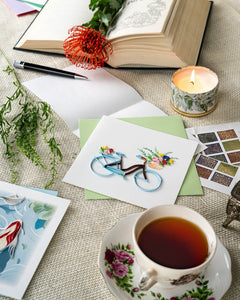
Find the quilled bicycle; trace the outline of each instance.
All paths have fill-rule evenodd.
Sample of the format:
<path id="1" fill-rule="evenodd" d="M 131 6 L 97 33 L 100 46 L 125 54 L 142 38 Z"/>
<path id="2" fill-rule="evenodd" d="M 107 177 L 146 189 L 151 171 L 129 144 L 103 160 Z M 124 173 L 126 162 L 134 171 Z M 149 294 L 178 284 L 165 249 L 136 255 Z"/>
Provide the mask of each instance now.
<path id="1" fill-rule="evenodd" d="M 141 155 L 136 155 L 137 158 L 143 160 L 143 164 L 135 164 L 130 166 L 126 168 L 123 167 L 123 158 L 127 156 L 120 152 L 116 152 L 115 155 L 110 152 L 110 154 L 99 151 L 99 155 L 93 158 L 90 164 L 90 167 L 94 174 L 103 177 L 108 177 L 114 175 L 121 176 L 124 180 L 129 175 L 134 173 L 134 177 L 133 177 L 135 185 L 141 190 L 147 192 L 152 192 L 157 190 L 161 186 L 162 180 L 161 176 L 156 172 L 151 170 L 147 170 L 146 167 L 148 162 L 146 158 Z"/>

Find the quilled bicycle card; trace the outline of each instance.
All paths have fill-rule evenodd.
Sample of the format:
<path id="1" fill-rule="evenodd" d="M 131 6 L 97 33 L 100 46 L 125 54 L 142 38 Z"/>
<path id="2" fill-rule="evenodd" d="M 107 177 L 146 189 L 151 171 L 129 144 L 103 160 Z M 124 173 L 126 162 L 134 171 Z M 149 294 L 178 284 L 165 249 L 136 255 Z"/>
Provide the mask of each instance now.
<path id="1" fill-rule="evenodd" d="M 15 185 L 4 182 L 0 182 L 0 294 L 6 296 L 18 299 L 22 298 L 33 275 L 44 254 L 47 247 L 56 230 L 66 211 L 70 201 L 62 198 L 56 197 L 51 194 Z"/>
<path id="2" fill-rule="evenodd" d="M 121 119 L 121 120 L 140 126 L 147 128 L 165 133 L 174 135 L 183 138 L 187 138 L 186 132 L 184 126 L 182 118 L 179 116 L 158 116 L 156 117 L 143 117 L 125 118 Z M 189 195 L 203 195 L 202 185 L 196 169 L 195 162 L 192 160 L 178 195 L 180 196 Z M 79 125 L 80 139 L 81 147 L 83 147 L 92 133 L 96 127 L 100 119 L 79 119 Z M 85 200 L 109 199 L 108 196 L 85 189 Z"/>
<path id="3" fill-rule="evenodd" d="M 206 156 L 226 163 L 236 165 L 240 164 L 240 122 L 232 122 L 234 123 L 229 123 L 214 125 L 207 126 L 187 129 L 188 134 L 190 133 L 202 143 L 207 147 L 201 153 Z"/>
<path id="4" fill-rule="evenodd" d="M 72 166 L 64 177 L 63 181 L 84 188 L 145 208 L 149 208 L 161 204 L 174 204 L 192 159 L 198 143 L 196 142 L 136 125 L 110 117 L 104 116 L 101 119 L 79 154 Z"/>
<path id="5" fill-rule="evenodd" d="M 196 166 L 202 185 L 209 188 L 213 189 L 226 194 L 230 195 L 232 190 L 234 186 L 240 179 L 240 169 L 237 165 L 229 164 L 223 161 L 217 160 L 209 156 L 204 155 L 199 153 L 195 160 Z"/>

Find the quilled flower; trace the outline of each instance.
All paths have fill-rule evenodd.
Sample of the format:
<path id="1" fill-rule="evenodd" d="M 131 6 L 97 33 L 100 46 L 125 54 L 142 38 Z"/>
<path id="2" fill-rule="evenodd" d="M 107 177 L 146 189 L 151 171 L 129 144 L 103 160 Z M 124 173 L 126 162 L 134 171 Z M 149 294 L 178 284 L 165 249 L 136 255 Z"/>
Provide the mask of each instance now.
<path id="1" fill-rule="evenodd" d="M 163 157 L 164 160 L 169 160 L 171 158 L 169 156 L 165 155 Z"/>
<path id="2" fill-rule="evenodd" d="M 160 158 L 155 156 L 153 156 L 152 159 L 153 162 L 157 164 L 160 164 Z"/>
<path id="3" fill-rule="evenodd" d="M 66 57 L 74 64 L 78 67 L 82 67 L 86 69 L 95 69 L 99 67 L 103 67 L 108 60 L 111 53 L 112 55 L 112 46 L 110 42 L 102 35 L 102 31 L 97 31 L 90 27 L 74 26 L 69 31 L 69 36 L 65 40 L 63 44 L 63 48 L 65 52 Z"/>

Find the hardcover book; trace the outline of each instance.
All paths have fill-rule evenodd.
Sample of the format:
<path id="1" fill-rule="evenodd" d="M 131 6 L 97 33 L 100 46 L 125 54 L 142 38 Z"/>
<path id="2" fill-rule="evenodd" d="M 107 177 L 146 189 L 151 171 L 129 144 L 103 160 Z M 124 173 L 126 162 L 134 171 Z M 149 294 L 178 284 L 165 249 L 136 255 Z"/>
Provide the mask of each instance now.
<path id="1" fill-rule="evenodd" d="M 109 30 L 106 37 L 111 41 L 113 48 L 113 52 L 110 56 L 108 63 L 111 67 L 138 67 L 177 68 L 189 65 L 196 65 L 212 2 L 207 0 L 126 0 L 113 25 Z M 64 40 L 68 37 L 68 30 L 74 26 L 83 24 L 87 22 L 91 19 L 93 13 L 89 8 L 89 0 L 48 0 L 48 1 L 17 43 L 14 48 L 24 50 L 64 54 L 63 45 Z"/>

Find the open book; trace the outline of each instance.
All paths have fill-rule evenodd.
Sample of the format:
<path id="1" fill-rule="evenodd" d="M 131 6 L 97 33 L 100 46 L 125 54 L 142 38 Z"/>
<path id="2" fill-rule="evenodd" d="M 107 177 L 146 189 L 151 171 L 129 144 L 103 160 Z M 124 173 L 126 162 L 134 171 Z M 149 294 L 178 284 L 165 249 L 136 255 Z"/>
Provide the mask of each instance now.
<path id="1" fill-rule="evenodd" d="M 113 67 L 164 67 L 176 68 L 188 65 L 195 65 L 197 61 L 212 1 L 204 0 L 126 0 L 125 4 L 119 14 L 113 28 L 108 32 L 107 37 L 112 43 L 113 49 L 113 53 L 110 57 L 108 64 Z M 92 16 L 92 11 L 89 10 L 89 0 L 48 0 L 44 7 L 17 43 L 14 48 L 33 51 L 64 54 L 63 46 L 63 42 L 68 36 L 68 29 L 76 25 L 81 25 L 89 21 Z"/>

